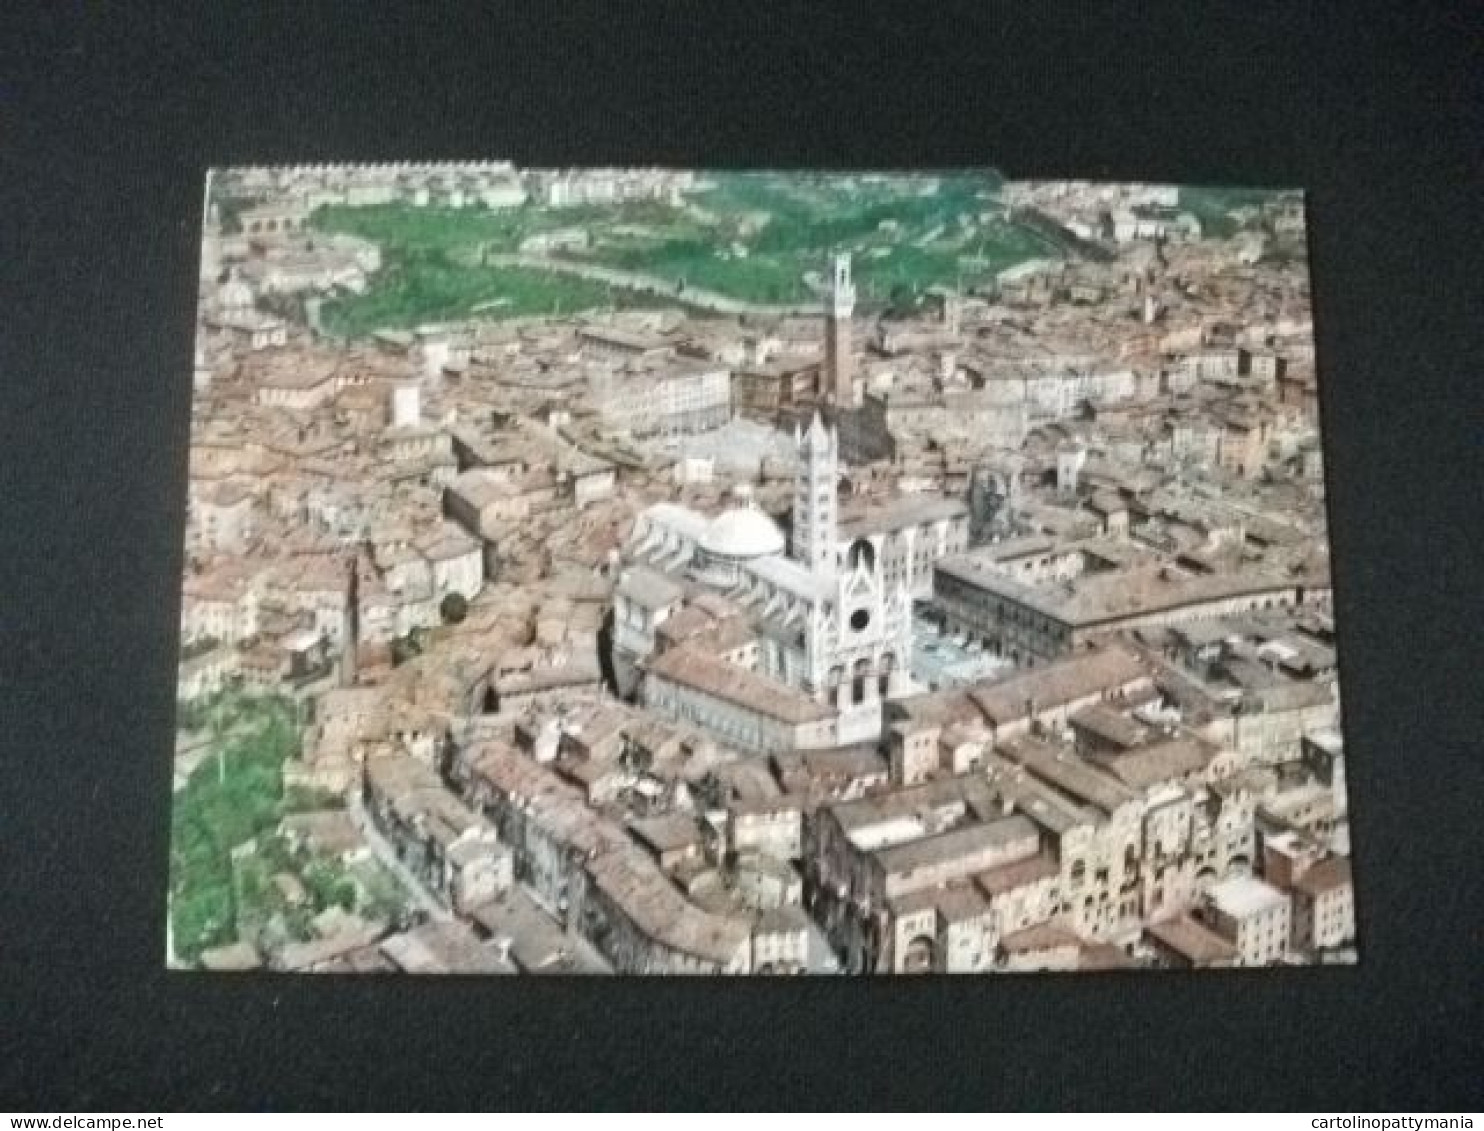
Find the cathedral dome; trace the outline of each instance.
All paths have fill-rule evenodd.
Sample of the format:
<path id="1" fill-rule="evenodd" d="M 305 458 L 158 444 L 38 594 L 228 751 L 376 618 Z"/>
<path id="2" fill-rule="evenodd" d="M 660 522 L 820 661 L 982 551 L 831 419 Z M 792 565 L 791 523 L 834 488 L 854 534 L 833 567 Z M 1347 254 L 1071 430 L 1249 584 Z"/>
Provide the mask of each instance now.
<path id="1" fill-rule="evenodd" d="M 710 522 L 700 540 L 700 546 L 703 552 L 715 558 L 745 560 L 784 553 L 786 543 L 784 536 L 774 520 L 748 502 L 724 512 Z"/>

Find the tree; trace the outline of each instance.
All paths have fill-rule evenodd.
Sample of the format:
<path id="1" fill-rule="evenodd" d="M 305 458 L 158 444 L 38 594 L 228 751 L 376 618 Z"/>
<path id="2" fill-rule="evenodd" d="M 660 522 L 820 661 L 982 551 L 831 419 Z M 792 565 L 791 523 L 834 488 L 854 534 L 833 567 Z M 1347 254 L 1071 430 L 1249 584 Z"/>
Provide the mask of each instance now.
<path id="1" fill-rule="evenodd" d="M 721 808 L 725 803 L 728 791 L 724 782 L 712 771 L 707 771 L 702 778 L 693 784 L 694 793 L 705 809 L 714 809 Z"/>
<path id="2" fill-rule="evenodd" d="M 444 623 L 451 625 L 458 624 L 465 620 L 468 612 L 468 601 L 462 594 L 455 591 L 445 595 L 440 603 L 440 614 Z"/>
<path id="3" fill-rule="evenodd" d="M 421 655 L 424 651 L 425 635 L 421 628 L 414 628 L 404 636 L 395 638 L 391 644 L 393 663 L 399 665 Z"/>
<path id="4" fill-rule="evenodd" d="M 643 774 L 649 772 L 653 763 L 653 753 L 647 747 L 626 739 L 624 747 L 620 756 L 620 764 L 626 769 L 633 773 Z"/>

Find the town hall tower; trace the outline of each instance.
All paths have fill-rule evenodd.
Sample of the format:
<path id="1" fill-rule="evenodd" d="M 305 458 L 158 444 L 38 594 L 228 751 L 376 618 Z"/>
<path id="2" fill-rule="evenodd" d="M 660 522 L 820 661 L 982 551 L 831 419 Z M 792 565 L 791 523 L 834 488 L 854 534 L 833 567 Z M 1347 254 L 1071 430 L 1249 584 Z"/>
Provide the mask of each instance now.
<path id="1" fill-rule="evenodd" d="M 855 302 L 855 292 L 851 272 L 851 257 L 847 252 L 832 256 L 831 272 L 826 314 L 825 361 L 821 385 L 824 398 L 843 408 L 854 404 L 854 380 L 851 323 Z"/>

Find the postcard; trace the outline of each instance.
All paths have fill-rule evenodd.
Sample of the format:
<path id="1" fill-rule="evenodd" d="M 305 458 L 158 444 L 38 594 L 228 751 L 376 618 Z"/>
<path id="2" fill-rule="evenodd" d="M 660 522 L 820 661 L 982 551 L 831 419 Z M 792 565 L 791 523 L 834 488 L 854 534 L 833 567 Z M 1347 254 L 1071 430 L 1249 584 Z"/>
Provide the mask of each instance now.
<path id="1" fill-rule="evenodd" d="M 194 366 L 169 884 L 168 963 L 177 969 L 498 974 L 961 974 L 1276 966 L 1355 962 L 1355 917 L 1303 194 L 1299 191 L 1006 179 L 991 170 L 849 172 L 523 168 L 495 161 L 217 169 L 207 177 Z"/>

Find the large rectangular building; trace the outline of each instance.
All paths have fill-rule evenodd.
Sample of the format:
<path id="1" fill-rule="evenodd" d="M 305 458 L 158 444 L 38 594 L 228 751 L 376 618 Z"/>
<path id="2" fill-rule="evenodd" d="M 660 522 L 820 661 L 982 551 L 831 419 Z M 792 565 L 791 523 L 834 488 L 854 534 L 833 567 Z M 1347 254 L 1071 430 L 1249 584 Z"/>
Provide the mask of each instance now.
<path id="1" fill-rule="evenodd" d="M 786 684 L 683 646 L 661 654 L 647 663 L 641 690 L 643 705 L 664 716 L 698 725 L 731 747 L 755 753 L 784 753 L 800 750 L 829 748 L 838 745 L 837 711 Z"/>
<path id="2" fill-rule="evenodd" d="M 949 628 L 981 640 L 990 651 L 1021 663 L 1043 662 L 1076 652 L 1097 638 L 1116 631 L 1222 617 L 1279 607 L 1291 608 L 1329 597 L 1329 580 L 1242 566 L 1223 572 L 1199 572 L 1174 563 L 1151 560 L 1135 551 L 1123 554 L 1110 542 L 1102 552 L 1082 546 L 1068 552 L 1049 547 L 1028 549 L 1024 557 L 995 546 L 940 560 L 934 570 L 933 597 Z"/>
<path id="3" fill-rule="evenodd" d="M 1237 949 L 1235 965 L 1248 966 L 1274 965 L 1287 955 L 1290 938 L 1290 899 L 1284 892 L 1258 879 L 1246 876 L 1236 876 L 1213 886 L 1207 893 L 1203 918 L 1212 928 Z"/>
<path id="4" fill-rule="evenodd" d="M 656 374 L 606 373 L 595 382 L 594 403 L 599 415 L 607 426 L 637 437 L 656 435 L 684 435 L 713 430 L 728 424 L 732 415 L 732 382 L 728 368 L 711 365 L 679 365 Z"/>

